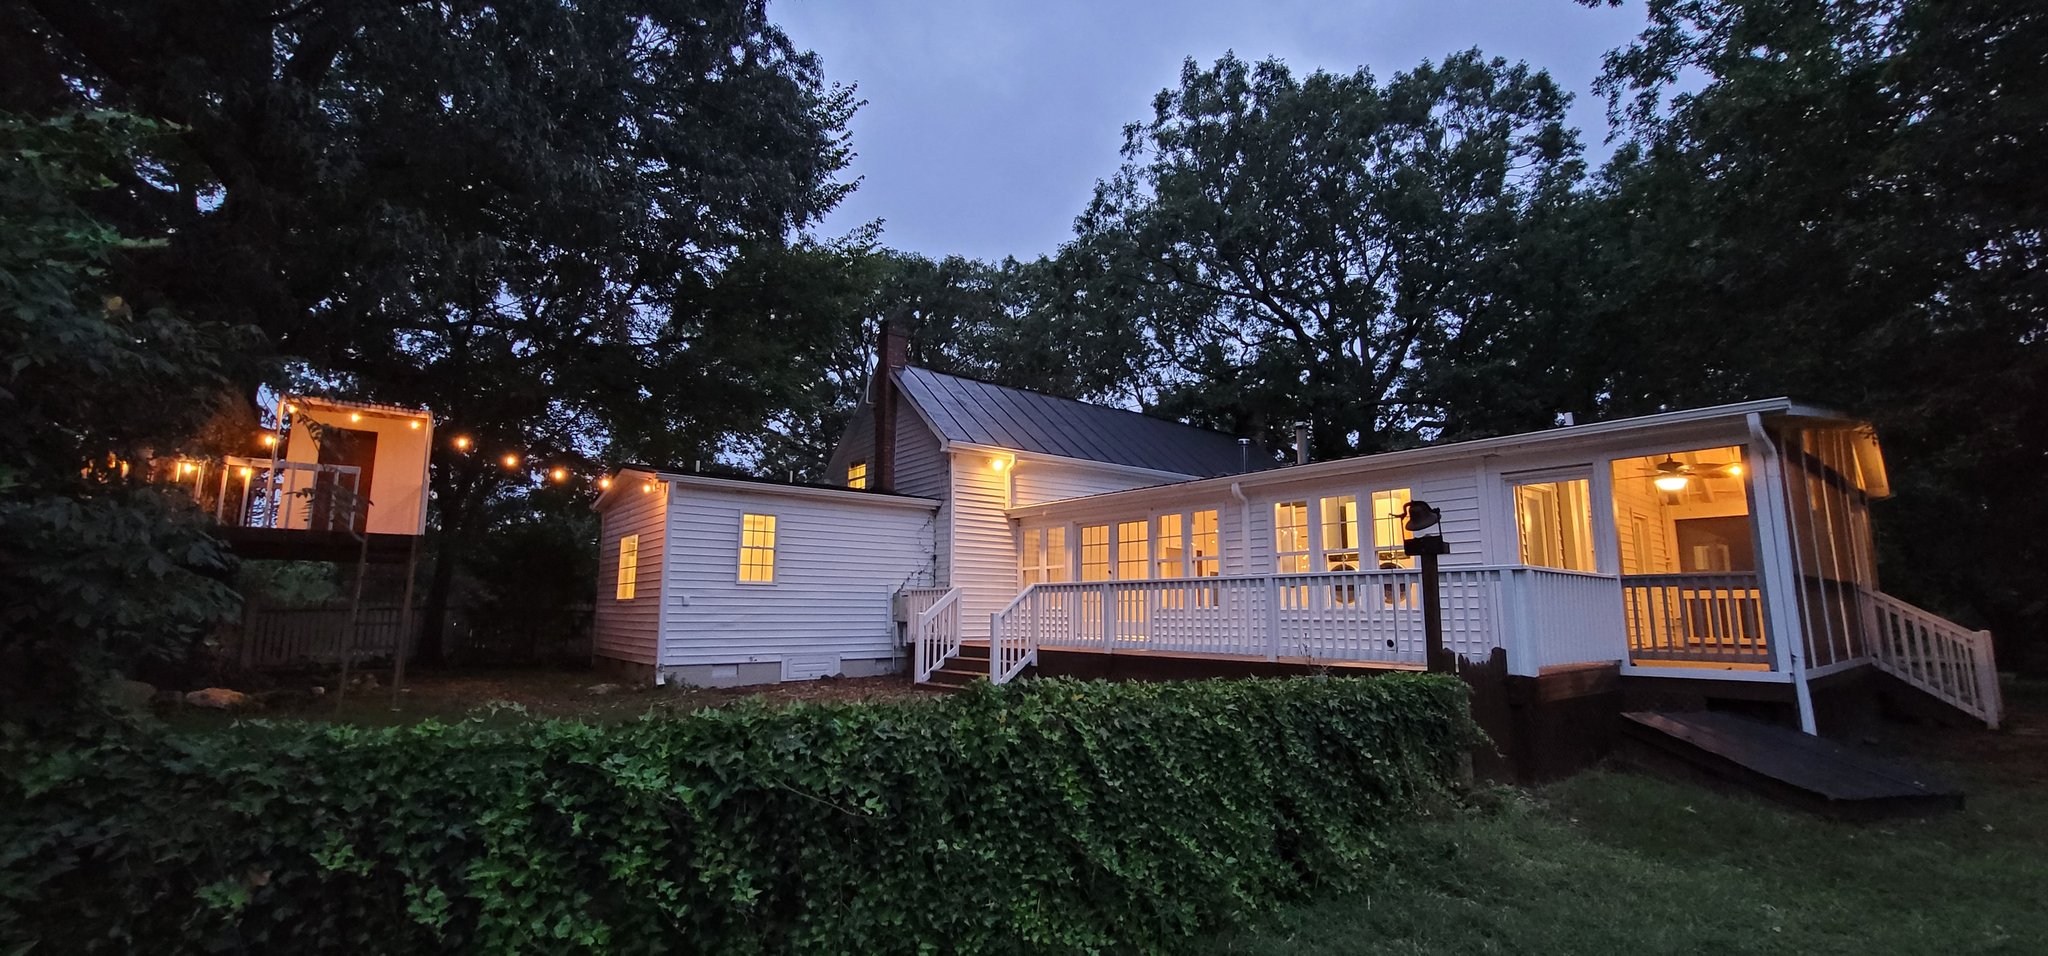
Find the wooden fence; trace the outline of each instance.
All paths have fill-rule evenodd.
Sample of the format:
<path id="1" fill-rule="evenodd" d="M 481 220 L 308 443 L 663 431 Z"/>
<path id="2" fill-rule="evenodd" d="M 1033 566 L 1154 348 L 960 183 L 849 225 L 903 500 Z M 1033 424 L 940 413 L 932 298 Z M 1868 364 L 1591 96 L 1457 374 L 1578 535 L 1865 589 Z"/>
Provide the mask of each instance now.
<path id="1" fill-rule="evenodd" d="M 232 654 L 243 667 L 256 669 L 339 663 L 347 653 L 357 661 L 388 660 L 395 651 L 403 619 L 400 604 L 363 605 L 351 637 L 349 604 L 336 603 L 302 607 L 286 607 L 252 604 L 246 607 L 237 646 Z M 589 660 L 591 604 L 524 608 L 496 606 L 459 606 L 448 608 L 441 641 L 448 661 L 469 664 L 585 663 Z M 425 621 L 425 608 L 414 608 L 410 645 L 416 654 Z"/>

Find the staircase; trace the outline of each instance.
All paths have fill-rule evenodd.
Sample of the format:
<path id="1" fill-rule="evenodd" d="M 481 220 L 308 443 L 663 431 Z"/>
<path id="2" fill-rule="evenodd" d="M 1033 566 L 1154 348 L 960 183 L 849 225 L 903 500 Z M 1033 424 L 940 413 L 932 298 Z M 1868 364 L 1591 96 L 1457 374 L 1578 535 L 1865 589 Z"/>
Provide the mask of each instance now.
<path id="1" fill-rule="evenodd" d="M 1874 666 L 1996 730 L 2002 722 L 2004 710 L 1993 650 L 1992 635 L 1987 631 L 1973 631 L 1882 592 L 1862 591 L 1865 620 L 1872 633 L 1869 650 Z"/>
<path id="2" fill-rule="evenodd" d="M 989 646 L 985 643 L 963 643 L 959 646 L 957 654 L 944 661 L 938 668 L 930 672 L 925 682 L 930 686 L 952 690 L 958 690 L 977 680 L 986 680 L 989 676 Z"/>

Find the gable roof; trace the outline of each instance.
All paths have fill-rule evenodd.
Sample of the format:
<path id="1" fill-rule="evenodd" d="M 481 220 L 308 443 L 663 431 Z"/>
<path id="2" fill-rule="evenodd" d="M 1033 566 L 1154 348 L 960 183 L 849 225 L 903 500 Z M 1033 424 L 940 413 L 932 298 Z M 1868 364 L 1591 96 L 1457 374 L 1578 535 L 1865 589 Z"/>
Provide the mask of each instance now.
<path id="1" fill-rule="evenodd" d="M 1241 448 L 1238 437 L 1138 413 L 950 375 L 912 366 L 895 370 L 895 380 L 900 390 L 944 441 L 983 445 L 1200 477 L 1231 475 L 1275 467 L 1258 441 Z"/>

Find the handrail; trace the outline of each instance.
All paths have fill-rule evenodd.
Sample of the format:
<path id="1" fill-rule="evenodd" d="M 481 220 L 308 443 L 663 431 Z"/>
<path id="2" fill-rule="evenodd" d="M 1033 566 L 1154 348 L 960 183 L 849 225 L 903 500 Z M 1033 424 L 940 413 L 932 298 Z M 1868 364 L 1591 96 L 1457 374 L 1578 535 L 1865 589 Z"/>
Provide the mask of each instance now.
<path id="1" fill-rule="evenodd" d="M 961 639 L 959 608 L 960 589 L 956 587 L 948 590 L 926 609 L 917 613 L 911 623 L 911 637 L 914 647 L 914 682 L 924 683 L 949 660 L 960 653 Z"/>
<path id="2" fill-rule="evenodd" d="M 1029 585 L 1001 610 L 991 615 L 990 646 L 990 681 L 995 684 L 1004 684 L 1018 676 L 1024 669 L 1037 663 L 1039 647 L 1035 639 L 1038 633 L 1035 628 L 1018 628 L 1018 637 L 1009 637 L 1006 622 L 1022 607 L 1032 606 L 1034 590 L 1038 585 L 1034 583 Z"/>
<path id="3" fill-rule="evenodd" d="M 1972 631 L 1942 617 L 1887 594 L 1860 588 L 1866 625 L 1871 631 L 1868 647 L 1876 667 L 1984 722 L 1995 731 L 2002 721 L 2004 710 L 1998 679 L 1992 635 L 1987 631 Z"/>
<path id="4" fill-rule="evenodd" d="M 214 508 L 214 520 L 233 527 L 268 529 L 338 531 L 360 534 L 366 531 L 370 502 L 361 489 L 362 470 L 361 466 L 231 456 L 224 458 Z M 293 502 L 304 502 L 296 509 Z"/>

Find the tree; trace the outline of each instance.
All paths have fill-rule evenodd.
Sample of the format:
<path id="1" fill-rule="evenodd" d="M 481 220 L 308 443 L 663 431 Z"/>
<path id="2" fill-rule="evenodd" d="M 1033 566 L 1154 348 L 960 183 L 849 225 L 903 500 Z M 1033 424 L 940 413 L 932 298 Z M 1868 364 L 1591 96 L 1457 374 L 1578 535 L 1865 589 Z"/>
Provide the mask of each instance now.
<path id="1" fill-rule="evenodd" d="M 436 449 L 432 526 L 438 538 L 429 602 L 441 606 L 487 502 L 520 497 L 554 465 L 589 475 L 598 460 L 702 458 L 754 438 L 794 397 L 804 356 L 824 335 L 765 274 L 790 260 L 789 236 L 827 211 L 851 187 L 834 179 L 847 162 L 844 123 L 856 105 L 850 90 L 826 87 L 816 57 L 794 49 L 757 0 L 500 0 L 465 4 L 186 0 L 156 4 L 0 0 L 0 54 L 15 76 L 0 96 L 20 109 L 49 112 L 90 100 L 181 125 L 121 175 L 129 200 L 105 212 L 117 222 L 170 240 L 123 269 L 146 300 L 259 325 L 296 370 L 295 385 L 435 409 L 478 453 Z M 506 452 L 523 456 L 515 469 L 496 464 Z"/>
<path id="2" fill-rule="evenodd" d="M 2006 0 L 1787 4 L 1747 0 L 1654 0 L 1643 36 L 1609 56 L 1603 86 L 1629 140 L 1603 175 L 1615 216 L 1628 224 L 1609 312 L 1634 317 L 1627 361 L 1609 361 L 1613 385 L 1606 403 L 1618 412 L 1787 392 L 1871 415 L 1891 452 L 1897 496 L 1877 509 L 1886 588 L 1991 627 L 2005 643 L 2006 659 L 2048 667 L 2047 511 L 2037 478 L 2048 440 L 2048 275 L 2042 224 L 2048 221 L 2048 186 L 2038 174 L 2038 157 L 2048 146 L 2048 96 L 2035 80 L 2048 50 L 2048 9 Z M 1680 76 L 1704 78 L 1696 90 L 1679 89 Z"/>
<path id="3" fill-rule="evenodd" d="M 1562 120 L 1568 98 L 1545 74 L 1468 51 L 1377 82 L 1367 71 L 1296 78 L 1277 60 L 1252 65 L 1228 55 L 1207 71 L 1187 62 L 1178 88 L 1160 93 L 1151 122 L 1128 127 L 1121 173 L 1099 187 L 1062 257 L 1099 280 L 1084 291 L 1085 308 L 1134 314 L 1169 366 L 1156 380 L 1161 410 L 1211 426 L 1259 432 L 1283 445 L 1296 418 L 1314 423 L 1316 454 L 1325 457 L 1408 444 L 1447 425 L 1452 395 L 1430 384 L 1427 357 L 1460 355 L 1511 328 L 1531 309 L 1518 272 L 1525 218 L 1568 201 L 1581 172 L 1577 142 Z"/>
<path id="4" fill-rule="evenodd" d="M 46 716 L 89 704 L 88 680 L 108 670 L 181 655 L 236 605 L 222 580 L 232 565 L 179 496 L 142 483 L 154 453 L 169 453 L 211 413 L 214 394 L 243 335 L 216 323 L 196 323 L 162 308 L 137 309 L 114 278 L 119 259 L 150 248 L 95 217 L 89 208 L 118 196 L 117 181 L 143 143 L 164 132 L 156 123 L 97 112 L 34 122 L 0 113 L 0 356 L 0 541 L 0 719 Z"/>

